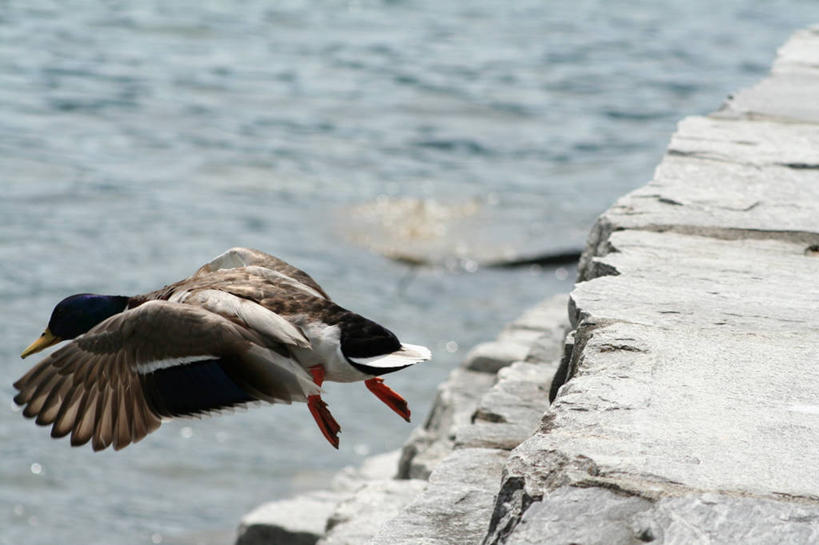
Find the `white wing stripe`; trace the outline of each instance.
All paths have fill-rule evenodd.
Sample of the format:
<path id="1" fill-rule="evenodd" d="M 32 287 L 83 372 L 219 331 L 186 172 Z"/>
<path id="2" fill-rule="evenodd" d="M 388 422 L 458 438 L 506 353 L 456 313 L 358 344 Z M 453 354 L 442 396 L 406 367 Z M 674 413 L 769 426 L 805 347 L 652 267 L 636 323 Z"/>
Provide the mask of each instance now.
<path id="1" fill-rule="evenodd" d="M 200 361 L 205 361 L 218 358 L 217 356 L 209 355 L 197 355 L 195 356 L 189 356 L 178 358 L 170 358 L 142 363 L 136 364 L 136 369 L 139 374 L 144 375 L 160 370 L 176 366 L 181 366 Z"/>

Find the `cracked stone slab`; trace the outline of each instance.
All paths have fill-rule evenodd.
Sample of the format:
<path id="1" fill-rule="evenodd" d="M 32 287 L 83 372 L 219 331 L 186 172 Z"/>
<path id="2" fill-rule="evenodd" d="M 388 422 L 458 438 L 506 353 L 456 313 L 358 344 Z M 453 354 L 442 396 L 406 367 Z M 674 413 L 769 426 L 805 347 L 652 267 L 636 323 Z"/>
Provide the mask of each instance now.
<path id="1" fill-rule="evenodd" d="M 578 426 L 589 431 L 588 440 L 575 437 L 569 445 L 584 446 L 575 451 L 623 474 L 655 475 L 693 488 L 739 490 L 763 494 L 812 495 L 819 489 L 819 473 L 809 477 L 799 468 L 819 463 L 819 451 L 808 446 L 819 442 L 819 283 L 819 260 L 805 255 L 803 244 L 771 240 L 728 241 L 666 233 L 626 231 L 611 235 L 613 252 L 601 259 L 621 274 L 579 284 L 571 295 L 578 325 L 573 376 L 556 400 L 549 443 Z"/>
<path id="2" fill-rule="evenodd" d="M 373 545 L 460 545 L 479 542 L 486 532 L 495 497 L 500 482 L 502 467 L 509 452 L 495 449 L 462 449 L 454 451 L 436 467 L 430 476 L 426 490 L 405 508 L 401 514 L 385 524 L 369 543 Z"/>
<path id="3" fill-rule="evenodd" d="M 819 542 L 819 506 L 793 502 L 731 496 L 711 493 L 674 498 L 665 498 L 659 501 L 648 511 L 635 516 L 633 526 L 644 541 L 649 537 L 654 537 L 653 542 L 664 545 L 706 545 L 716 543 L 742 545 L 763 545 L 789 543 L 796 544 L 809 544 Z"/>
<path id="4" fill-rule="evenodd" d="M 586 545 L 631 545 L 645 541 L 647 536 L 640 527 L 634 528 L 630 522 L 637 515 L 643 513 L 651 508 L 652 502 L 638 497 L 618 495 L 611 491 L 579 488 L 567 486 L 556 490 L 527 510 L 519 524 L 510 535 L 504 537 L 504 544 L 509 545 L 538 545 L 546 543 L 574 543 Z"/>
<path id="5" fill-rule="evenodd" d="M 569 382 L 563 386 L 541 426 L 541 431 L 512 451 L 493 520 L 494 537 L 513 527 L 530 502 L 538 502 L 554 489 L 569 484 L 617 490 L 654 499 L 702 491 L 727 491 L 766 498 L 795 497 L 815 505 L 819 473 L 804 470 L 819 465 L 819 365 L 819 282 L 819 259 L 806 254 L 803 243 L 778 240 L 724 240 L 673 233 L 631 230 L 614 232 L 608 239 L 610 253 L 595 259 L 616 273 L 578 284 L 570 296 L 575 333 Z"/>
<path id="6" fill-rule="evenodd" d="M 791 125 L 768 121 L 726 120 L 712 117 L 690 116 L 681 121 L 671 139 L 668 149 L 670 155 L 689 157 L 707 160 L 739 163 L 758 167 L 771 166 L 789 166 L 797 168 L 810 168 L 813 164 L 819 169 L 819 125 L 809 124 Z"/>
<path id="7" fill-rule="evenodd" d="M 766 121 L 731 120 L 708 117 L 689 117 L 680 123 L 678 132 L 672 137 L 668 152 L 658 167 L 651 182 L 621 198 L 603 214 L 593 228 L 580 264 L 579 276 L 582 281 L 612 271 L 599 271 L 590 261 L 592 256 L 606 255 L 609 235 L 616 230 L 631 229 L 670 231 L 728 239 L 777 237 L 794 239 L 798 237 L 807 244 L 819 244 L 819 124 L 785 124 Z M 813 90 L 819 89 L 819 78 Z"/>
<path id="8" fill-rule="evenodd" d="M 605 223 L 605 232 L 597 237 L 604 240 L 612 231 L 624 229 L 646 229 L 677 232 L 724 238 L 766 238 L 770 232 L 798 232 L 819 233 L 819 169 L 806 169 L 775 165 L 761 167 L 754 165 L 673 155 L 667 155 L 657 169 L 652 182 L 620 199 L 602 216 L 598 223 Z M 819 149 L 819 137 L 814 144 Z"/>
<path id="9" fill-rule="evenodd" d="M 709 545 L 713 544 L 760 545 L 775 543 L 809 544 L 819 542 L 819 506 L 708 493 L 661 499 L 655 502 L 635 496 L 626 496 L 613 491 L 568 486 L 559 488 L 527 510 L 517 527 L 504 540 L 505 545 L 538 545 L 544 543 L 581 543 L 585 545 L 632 545 L 636 543 L 652 543 L 658 545 Z"/>
<path id="10" fill-rule="evenodd" d="M 670 231 L 678 233 L 730 240 L 770 238 L 796 242 L 809 246 L 819 244 L 819 169 L 806 169 L 781 166 L 759 166 L 668 155 L 661 163 L 652 182 L 620 199 L 600 217 L 592 229 L 579 268 L 580 281 L 617 273 L 613 269 L 595 259 L 611 252 L 610 237 L 615 231 L 628 230 Z M 819 139 L 814 145 L 819 149 Z"/>
<path id="11" fill-rule="evenodd" d="M 637 323 L 662 329 L 687 326 L 678 332 L 685 335 L 692 330 L 713 329 L 727 337 L 741 334 L 756 338 L 774 337 L 779 333 L 791 337 L 803 330 L 807 340 L 818 325 L 819 315 L 813 310 L 819 302 L 819 283 L 815 282 L 819 260 L 807 254 L 805 243 L 776 240 L 722 240 L 703 237 L 635 230 L 613 233 L 608 240 L 612 253 L 595 259 L 617 273 L 577 285 L 571 300 L 572 318 L 575 325 L 587 315 L 599 321 L 620 320 L 626 323 Z"/>

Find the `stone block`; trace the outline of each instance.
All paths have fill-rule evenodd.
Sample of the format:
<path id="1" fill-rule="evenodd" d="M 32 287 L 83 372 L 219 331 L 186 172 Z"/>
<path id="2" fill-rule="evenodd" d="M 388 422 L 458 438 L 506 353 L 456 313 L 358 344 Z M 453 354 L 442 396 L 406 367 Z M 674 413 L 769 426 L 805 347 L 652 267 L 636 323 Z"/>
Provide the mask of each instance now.
<path id="1" fill-rule="evenodd" d="M 236 545 L 315 545 L 324 532 L 327 521 L 334 511 L 337 505 L 347 495 L 339 492 L 317 491 L 289 499 L 265 503 L 244 516 L 240 523 Z"/>
<path id="2" fill-rule="evenodd" d="M 450 375 L 447 381 L 440 385 L 432 410 L 423 428 L 414 431 L 403 448 L 399 464 L 398 477 L 403 479 L 410 478 L 425 479 L 438 462 L 444 458 L 453 447 L 457 428 L 470 423 L 472 415 L 481 397 L 492 385 L 495 381 L 494 375 L 465 369 L 457 368 Z"/>
<path id="3" fill-rule="evenodd" d="M 502 539 L 505 545 L 531 545 L 545 543 L 581 543 L 585 545 L 632 545 L 636 543 L 652 543 L 668 545 L 705 545 L 714 543 L 743 545 L 806 544 L 819 542 L 819 507 L 762 498 L 747 498 L 715 493 L 695 493 L 652 501 L 636 496 L 625 495 L 605 488 L 581 488 L 566 486 L 553 491 L 541 501 L 532 504 L 513 531 Z"/>
<path id="4" fill-rule="evenodd" d="M 464 366 L 468 370 L 492 374 L 515 361 L 520 361 L 525 359 L 529 352 L 531 341 L 519 342 L 513 340 L 495 341 L 482 343 L 476 346 L 467 354 Z"/>
<path id="5" fill-rule="evenodd" d="M 494 448 L 510 450 L 532 435 L 537 429 L 542 416 L 549 404 L 548 397 L 549 386 L 555 370 L 554 366 L 541 365 L 524 362 L 516 362 L 510 366 L 500 370 L 498 374 L 498 382 L 482 397 L 474 414 L 470 425 L 458 428 L 455 443 L 456 448 Z"/>
<path id="6" fill-rule="evenodd" d="M 479 543 L 486 531 L 494 500 L 500 481 L 502 466 L 509 452 L 495 449 L 464 449 L 454 451 L 437 466 L 430 476 L 429 484 L 423 493 L 406 507 L 403 512 L 383 526 L 369 544 L 374 545 L 457 545 Z"/>
<path id="7" fill-rule="evenodd" d="M 418 496 L 427 487 L 427 482 L 422 480 L 388 480 L 372 480 L 364 484 L 350 497 L 339 503 L 327 522 L 327 533 L 318 541 L 318 545 L 361 545 L 368 542 L 380 529 L 383 524 L 400 514 L 404 507 Z"/>
<path id="8" fill-rule="evenodd" d="M 401 455 L 401 449 L 396 450 L 367 457 L 360 467 L 349 466 L 344 468 L 333 477 L 332 484 L 332 489 L 336 491 L 355 491 L 363 484 L 369 481 L 391 479 L 396 477 L 398 472 L 398 467 Z"/>
<path id="9" fill-rule="evenodd" d="M 568 486 L 557 489 L 529 507 L 512 533 L 504 537 L 502 542 L 506 545 L 529 545 L 549 543 L 595 545 L 630 545 L 653 540 L 648 538 L 654 535 L 640 526 L 635 527 L 632 522 L 635 516 L 652 508 L 652 502 L 639 497 L 619 495 L 610 490 L 597 488 L 579 488 Z"/>

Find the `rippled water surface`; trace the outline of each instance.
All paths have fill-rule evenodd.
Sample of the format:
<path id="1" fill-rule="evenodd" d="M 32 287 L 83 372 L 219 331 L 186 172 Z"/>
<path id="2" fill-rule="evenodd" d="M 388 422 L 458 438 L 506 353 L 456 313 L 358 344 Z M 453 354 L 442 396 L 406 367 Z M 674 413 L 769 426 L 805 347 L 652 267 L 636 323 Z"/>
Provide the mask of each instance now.
<path id="1" fill-rule="evenodd" d="M 359 247 L 347 228 L 368 203 L 413 199 L 474 211 L 463 246 L 478 251 L 531 253 L 580 246 L 595 216 L 621 194 L 648 181 L 680 116 L 716 110 L 725 95 L 764 76 L 779 44 L 795 29 L 819 20 L 819 4 L 795 0 L 763 2 L 493 1 L 159 2 L 3 2 L 0 11 L 0 323 L 0 544 L 119 544 L 195 542 L 192 534 L 233 528 L 242 514 L 260 502 L 321 485 L 332 472 L 369 454 L 399 447 L 411 429 L 359 385 L 329 385 L 328 403 L 343 427 L 341 451 L 328 447 L 304 406 L 259 408 L 209 419 L 174 422 L 120 453 L 73 449 L 27 421 L 13 408 L 11 383 L 33 364 L 17 355 L 43 328 L 55 302 L 75 292 L 141 293 L 178 279 L 230 246 L 246 245 L 274 253 L 309 271 L 338 302 L 385 324 L 407 341 L 431 346 L 435 361 L 389 377 L 388 383 L 407 397 L 421 423 L 439 383 L 473 343 L 493 337 L 505 322 L 544 297 L 570 288 L 573 270 L 408 268 Z"/>

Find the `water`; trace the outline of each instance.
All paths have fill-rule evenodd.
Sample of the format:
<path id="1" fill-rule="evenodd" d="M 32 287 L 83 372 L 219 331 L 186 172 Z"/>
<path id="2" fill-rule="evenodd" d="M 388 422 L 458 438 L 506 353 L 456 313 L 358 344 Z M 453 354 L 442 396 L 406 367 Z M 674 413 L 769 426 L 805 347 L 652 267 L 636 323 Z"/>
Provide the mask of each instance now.
<path id="1" fill-rule="evenodd" d="M 0 544 L 136 544 L 184 540 L 193 533 L 232 529 L 242 514 L 260 502 L 322 485 L 332 472 L 369 454 L 399 447 L 411 429 L 359 385 L 329 385 L 327 401 L 343 428 L 341 451 L 330 449 L 303 406 L 265 407 L 209 419 L 174 422 L 120 453 L 73 449 L 27 421 L 12 406 L 12 382 L 33 363 L 17 356 L 41 331 L 55 302 L 75 292 L 140 293 L 179 279 L 231 245 L 246 245 L 272 252 L 308 270 L 337 301 L 394 329 L 404 340 L 432 347 L 435 361 L 389 377 L 388 383 L 408 399 L 421 423 L 439 383 L 473 343 L 493 337 L 504 323 L 544 297 L 569 289 L 574 271 L 412 269 L 367 251 L 350 240 L 346 227 L 357 207 L 388 198 L 417 198 L 445 204 L 479 203 L 473 245 L 528 252 L 580 246 L 595 216 L 618 196 L 648 181 L 679 117 L 716 110 L 725 95 L 764 76 L 778 46 L 795 29 L 819 20 L 819 5 L 809 1 L 648 3 L 606 1 L 350 2 L 46 2 L 3 2 L 0 16 L 0 316 Z"/>

